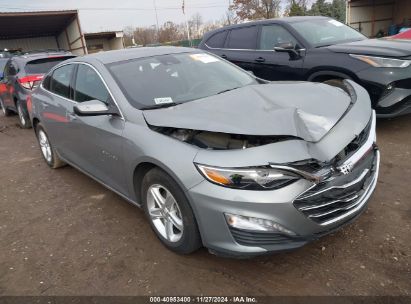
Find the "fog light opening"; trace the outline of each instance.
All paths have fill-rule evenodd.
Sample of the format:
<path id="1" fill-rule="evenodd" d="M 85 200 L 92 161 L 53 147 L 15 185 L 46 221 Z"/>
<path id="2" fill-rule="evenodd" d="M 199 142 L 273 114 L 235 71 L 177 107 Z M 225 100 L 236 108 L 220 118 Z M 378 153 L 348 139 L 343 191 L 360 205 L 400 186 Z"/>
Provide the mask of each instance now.
<path id="1" fill-rule="evenodd" d="M 244 216 L 225 213 L 225 217 L 228 225 L 231 227 L 244 230 L 254 231 L 277 232 L 293 236 L 297 235 L 294 232 L 271 220 Z"/>

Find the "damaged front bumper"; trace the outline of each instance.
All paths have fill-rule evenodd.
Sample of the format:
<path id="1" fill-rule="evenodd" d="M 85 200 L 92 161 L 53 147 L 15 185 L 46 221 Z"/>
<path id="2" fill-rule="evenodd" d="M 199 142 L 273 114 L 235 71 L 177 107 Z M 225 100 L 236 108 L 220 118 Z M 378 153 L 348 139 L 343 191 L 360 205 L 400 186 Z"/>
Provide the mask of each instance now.
<path id="1" fill-rule="evenodd" d="M 250 256 L 298 248 L 315 239 L 337 230 L 357 217 L 364 209 L 375 188 L 378 176 L 380 156 L 379 152 L 375 145 L 375 114 L 373 113 L 372 124 L 365 142 L 353 153 L 346 159 L 334 168 L 335 173 L 316 183 L 308 179 L 302 179 L 286 187 L 271 191 L 253 191 L 229 189 L 205 181 L 188 190 L 188 196 L 192 200 L 204 245 L 214 253 L 235 256 Z M 227 219 L 227 214 L 236 215 L 256 219 L 267 220 L 276 226 L 285 228 L 277 231 L 262 231 L 242 229 L 230 224 Z"/>

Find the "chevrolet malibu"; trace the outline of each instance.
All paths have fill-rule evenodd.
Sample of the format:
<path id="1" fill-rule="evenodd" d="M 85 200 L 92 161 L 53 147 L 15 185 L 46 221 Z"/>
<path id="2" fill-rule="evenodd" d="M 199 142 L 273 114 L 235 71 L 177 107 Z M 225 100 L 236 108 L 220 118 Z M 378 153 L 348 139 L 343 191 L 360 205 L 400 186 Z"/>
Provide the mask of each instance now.
<path id="1" fill-rule="evenodd" d="M 153 231 L 166 247 L 178 253 L 191 253 L 203 245 L 215 254 L 235 256 L 251 256 L 277 251 L 295 249 L 352 221 L 364 210 L 377 182 L 379 155 L 375 142 L 375 115 L 371 108 L 369 96 L 363 88 L 349 80 L 333 85 L 304 82 L 266 82 L 216 56 L 197 50 L 185 48 L 160 47 L 123 50 L 95 54 L 69 60 L 54 67 L 46 76 L 29 101 L 29 112 L 44 160 L 52 169 L 68 164 L 88 175 L 136 206 L 143 208 Z"/>

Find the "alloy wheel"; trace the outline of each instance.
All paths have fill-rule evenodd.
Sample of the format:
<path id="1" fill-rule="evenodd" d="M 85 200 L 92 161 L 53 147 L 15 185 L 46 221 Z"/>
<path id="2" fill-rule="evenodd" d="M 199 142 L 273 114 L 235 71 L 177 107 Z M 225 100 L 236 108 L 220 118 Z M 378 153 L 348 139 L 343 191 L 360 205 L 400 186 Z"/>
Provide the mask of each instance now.
<path id="1" fill-rule="evenodd" d="M 48 140 L 47 136 L 43 130 L 40 130 L 38 133 L 39 141 L 41 150 L 44 157 L 49 164 L 52 160 L 52 152 L 51 147 Z"/>
<path id="2" fill-rule="evenodd" d="M 147 207 L 150 218 L 155 228 L 162 237 L 172 243 L 176 243 L 182 238 L 184 227 L 181 210 L 177 202 L 171 193 L 163 185 L 155 184 L 150 186 L 147 192 Z"/>

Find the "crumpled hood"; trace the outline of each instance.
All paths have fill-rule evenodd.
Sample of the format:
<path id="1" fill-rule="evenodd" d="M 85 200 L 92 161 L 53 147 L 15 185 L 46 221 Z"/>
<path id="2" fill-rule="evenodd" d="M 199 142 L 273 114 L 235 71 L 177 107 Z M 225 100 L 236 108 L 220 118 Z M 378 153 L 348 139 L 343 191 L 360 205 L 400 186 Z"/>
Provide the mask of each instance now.
<path id="1" fill-rule="evenodd" d="M 411 44 L 407 41 L 394 40 L 384 39 L 366 39 L 360 41 L 352 42 L 348 43 L 338 44 L 327 47 L 329 50 L 340 53 L 360 54 L 365 55 L 383 56 L 392 57 L 404 57 L 411 56 Z"/>
<path id="2" fill-rule="evenodd" d="M 333 127 L 344 114 L 351 102 L 350 96 L 341 89 L 320 83 L 298 82 L 278 82 L 268 84 L 248 86 L 221 94 L 167 108 L 142 111 L 147 123 L 152 126 L 177 128 L 234 134 L 264 136 L 295 136 L 311 142 L 317 142 Z"/>

